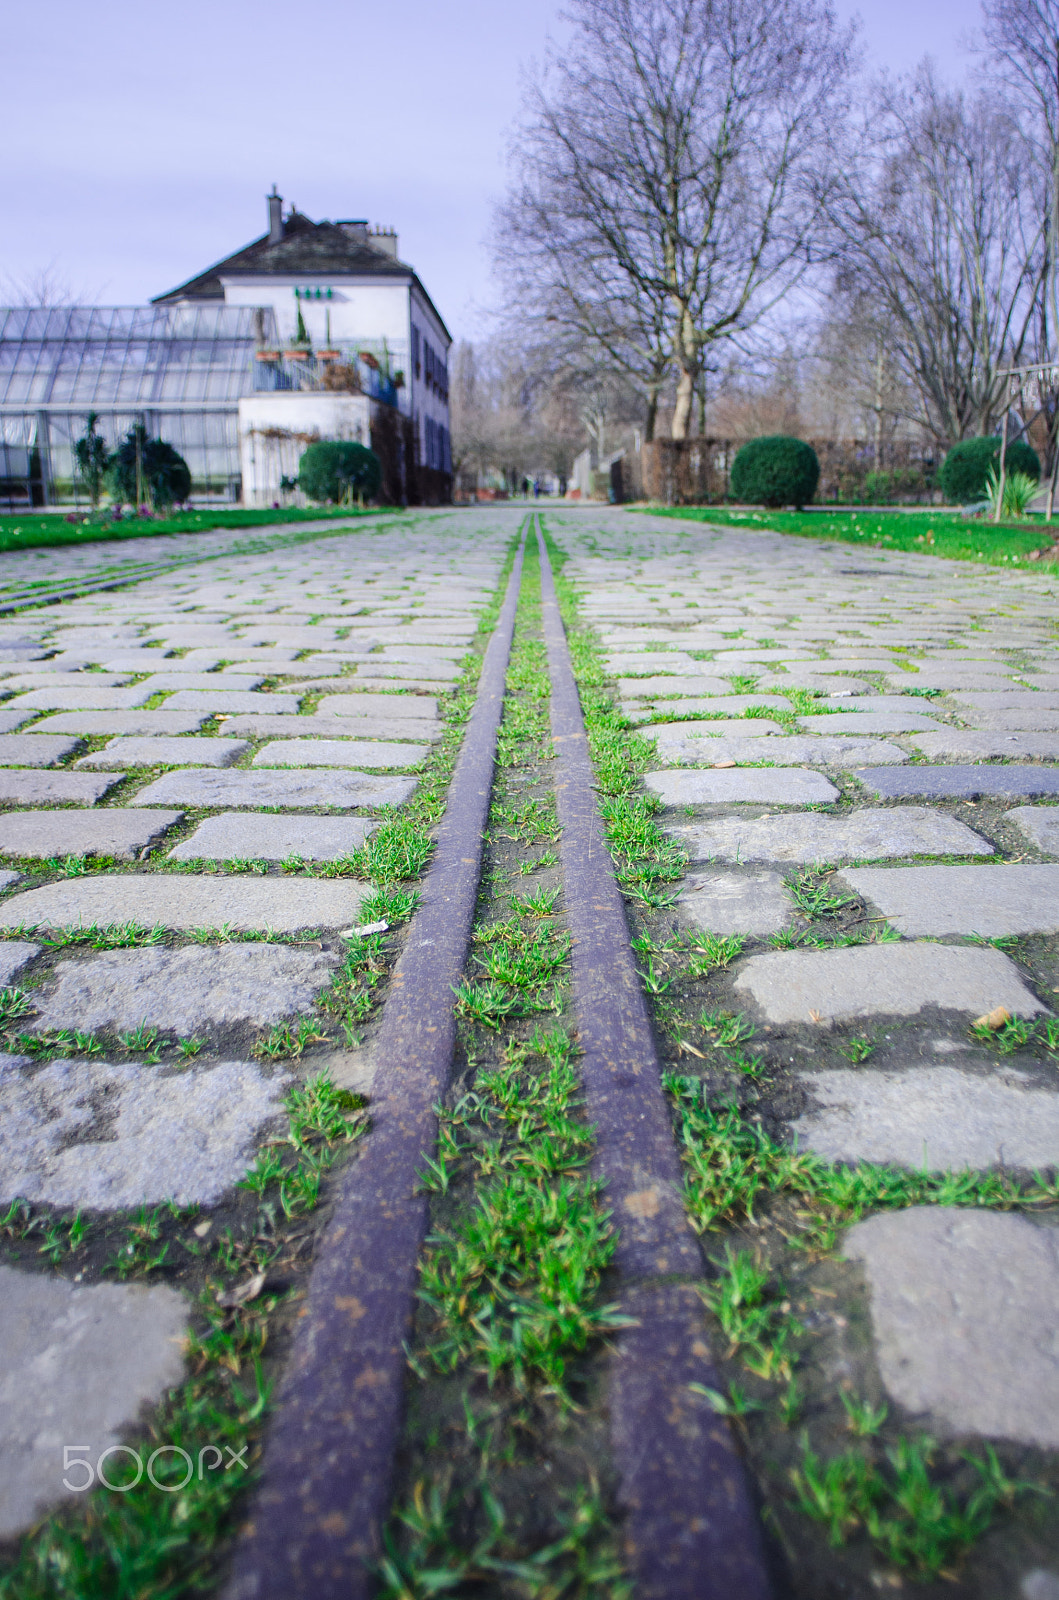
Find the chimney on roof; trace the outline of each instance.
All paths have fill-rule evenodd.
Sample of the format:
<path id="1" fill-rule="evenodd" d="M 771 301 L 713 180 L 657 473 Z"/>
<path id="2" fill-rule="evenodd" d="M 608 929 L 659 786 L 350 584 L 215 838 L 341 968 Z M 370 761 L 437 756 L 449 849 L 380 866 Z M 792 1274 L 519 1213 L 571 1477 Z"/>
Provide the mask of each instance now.
<path id="1" fill-rule="evenodd" d="M 398 238 L 395 228 L 378 226 L 371 230 L 370 241 L 374 248 L 396 259 L 398 251 Z"/>
<path id="2" fill-rule="evenodd" d="M 335 223 L 350 239 L 359 244 L 368 242 L 368 224 L 366 219 L 341 219 Z"/>
<path id="3" fill-rule="evenodd" d="M 278 193 L 274 183 L 271 192 L 267 197 L 269 226 L 268 239 L 269 244 L 276 244 L 284 238 L 284 226 L 282 214 L 282 198 Z"/>

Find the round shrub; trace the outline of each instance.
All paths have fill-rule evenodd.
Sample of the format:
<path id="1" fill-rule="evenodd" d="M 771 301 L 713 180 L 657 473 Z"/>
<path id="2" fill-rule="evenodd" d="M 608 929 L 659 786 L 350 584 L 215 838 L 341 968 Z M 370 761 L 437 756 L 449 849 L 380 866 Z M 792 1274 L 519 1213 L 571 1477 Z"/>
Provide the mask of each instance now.
<path id="1" fill-rule="evenodd" d="M 175 502 L 184 503 L 191 493 L 191 475 L 187 464 L 174 447 L 159 438 L 149 438 L 143 424 L 137 424 L 130 430 L 109 461 L 107 475 L 113 498 L 121 503 L 136 504 L 139 495 L 155 509 L 169 510 Z"/>
<path id="2" fill-rule="evenodd" d="M 819 479 L 820 469 L 816 453 L 810 445 L 793 437 L 779 435 L 759 438 L 742 446 L 734 461 L 731 474 L 731 492 L 737 501 L 774 508 L 789 505 L 799 508 L 812 500 Z"/>
<path id="3" fill-rule="evenodd" d="M 941 487 L 947 501 L 954 504 L 968 504 L 987 498 L 987 478 L 990 471 L 998 472 L 1001 441 L 999 435 L 965 439 L 955 444 L 946 455 L 940 474 Z M 1036 452 L 1023 440 L 1009 442 L 1005 455 L 1006 473 L 1023 472 L 1037 481 L 1040 476 L 1040 461 Z"/>
<path id="4" fill-rule="evenodd" d="M 320 502 L 328 501 L 339 503 L 359 494 L 370 497 L 377 493 L 381 480 L 381 470 L 378 458 L 373 451 L 361 444 L 352 441 L 322 440 L 310 444 L 301 457 L 299 464 L 298 484 L 311 499 Z"/>

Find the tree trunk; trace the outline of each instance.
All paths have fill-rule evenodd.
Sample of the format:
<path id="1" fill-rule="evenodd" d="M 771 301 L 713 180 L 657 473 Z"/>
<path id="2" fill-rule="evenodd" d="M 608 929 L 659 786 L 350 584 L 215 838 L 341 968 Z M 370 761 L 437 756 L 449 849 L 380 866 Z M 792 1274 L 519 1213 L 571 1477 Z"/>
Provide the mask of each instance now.
<path id="1" fill-rule="evenodd" d="M 658 403 L 658 389 L 651 389 L 648 394 L 644 430 L 644 442 L 648 443 L 654 441 L 657 417 Z"/>
<path id="2" fill-rule="evenodd" d="M 695 375 L 693 371 L 682 366 L 677 382 L 676 398 L 671 431 L 674 440 L 685 440 L 688 436 L 695 392 Z"/>

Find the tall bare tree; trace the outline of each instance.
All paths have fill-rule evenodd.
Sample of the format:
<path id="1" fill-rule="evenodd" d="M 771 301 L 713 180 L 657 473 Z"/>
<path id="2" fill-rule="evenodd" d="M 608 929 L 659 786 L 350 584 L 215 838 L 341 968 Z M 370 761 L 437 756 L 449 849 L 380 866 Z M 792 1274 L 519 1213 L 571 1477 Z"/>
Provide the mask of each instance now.
<path id="1" fill-rule="evenodd" d="M 826 184 L 820 182 L 829 126 L 838 114 L 849 65 L 850 34 L 838 30 L 828 0 L 571 0 L 572 39 L 531 83 L 514 148 L 514 181 L 499 220 L 500 255 L 521 302 L 604 351 L 639 382 L 649 408 L 663 381 L 662 361 L 671 356 L 676 378 L 673 436 L 687 437 L 705 352 L 711 344 L 753 327 L 806 272 Z"/>
<path id="2" fill-rule="evenodd" d="M 839 291 L 873 304 L 899 368 L 915 397 L 914 419 L 940 442 L 991 431 L 1002 401 L 998 367 L 1022 358 L 1032 334 L 1044 267 L 1043 234 L 1025 138 L 1016 118 L 1001 98 L 987 92 L 971 96 L 942 87 L 926 62 L 910 81 L 878 86 L 862 128 L 850 138 L 841 185 L 828 208 L 835 233 Z"/>

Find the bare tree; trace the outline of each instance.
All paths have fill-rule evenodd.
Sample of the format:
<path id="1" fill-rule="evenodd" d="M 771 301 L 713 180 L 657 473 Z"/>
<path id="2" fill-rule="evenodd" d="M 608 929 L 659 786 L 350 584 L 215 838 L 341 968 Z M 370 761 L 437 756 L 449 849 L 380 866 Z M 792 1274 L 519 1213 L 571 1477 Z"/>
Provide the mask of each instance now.
<path id="1" fill-rule="evenodd" d="M 706 348 L 755 325 L 805 273 L 826 185 L 819 180 L 828 127 L 837 115 L 848 68 L 850 34 L 839 33 L 828 0 L 571 0 L 572 41 L 561 57 L 553 50 L 544 72 L 531 83 L 515 145 L 513 187 L 500 217 L 500 254 L 522 302 L 602 350 L 642 387 L 649 413 L 664 380 L 663 360 L 671 355 L 677 380 L 672 436 L 687 437 Z"/>
<path id="2" fill-rule="evenodd" d="M 54 261 L 47 265 L 30 271 L 22 275 L 4 275 L 0 280 L 0 297 L 6 304 L 38 308 L 54 308 L 67 306 L 83 299 L 60 272 Z"/>
<path id="3" fill-rule="evenodd" d="M 998 367 L 1021 358 L 1031 337 L 1044 265 L 1043 239 L 1025 138 L 1007 105 L 988 92 L 969 98 L 938 83 L 928 63 L 909 81 L 878 87 L 863 126 L 849 142 L 842 183 L 829 208 L 841 262 L 837 276 L 838 291 L 869 303 L 914 398 L 913 419 L 942 443 L 991 430 L 1002 398 Z"/>

